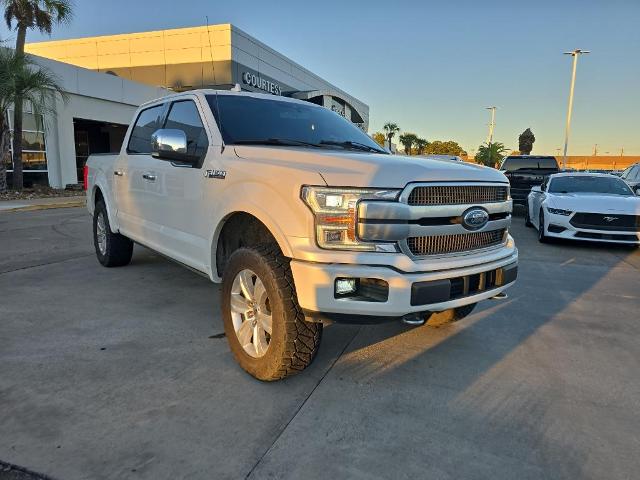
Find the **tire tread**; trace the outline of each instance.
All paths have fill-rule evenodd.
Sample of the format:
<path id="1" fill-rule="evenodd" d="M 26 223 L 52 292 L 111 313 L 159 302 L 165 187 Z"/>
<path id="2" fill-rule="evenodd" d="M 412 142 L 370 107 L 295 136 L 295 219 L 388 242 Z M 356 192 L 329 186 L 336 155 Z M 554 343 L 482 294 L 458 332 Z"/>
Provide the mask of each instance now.
<path id="1" fill-rule="evenodd" d="M 133 242 L 128 238 L 120 234 L 111 232 L 109 220 L 105 204 L 101 200 L 96 203 L 93 222 L 94 238 L 94 245 L 99 262 L 104 266 L 109 268 L 125 266 L 129 264 L 131 260 L 133 251 Z M 105 223 L 107 239 L 107 250 L 104 256 L 100 253 L 97 242 L 96 231 L 96 223 L 99 212 L 103 213 L 105 219 Z"/>
<path id="2" fill-rule="evenodd" d="M 266 381 L 273 381 L 280 380 L 302 371 L 313 362 L 320 345 L 322 334 L 322 324 L 307 322 L 303 312 L 298 302 L 289 259 L 283 255 L 277 244 L 262 244 L 257 246 L 248 248 L 261 256 L 269 268 L 283 303 L 283 322 L 285 333 L 285 343 L 282 357 L 279 361 L 279 367 L 267 378 L 263 377 L 259 379 Z"/>

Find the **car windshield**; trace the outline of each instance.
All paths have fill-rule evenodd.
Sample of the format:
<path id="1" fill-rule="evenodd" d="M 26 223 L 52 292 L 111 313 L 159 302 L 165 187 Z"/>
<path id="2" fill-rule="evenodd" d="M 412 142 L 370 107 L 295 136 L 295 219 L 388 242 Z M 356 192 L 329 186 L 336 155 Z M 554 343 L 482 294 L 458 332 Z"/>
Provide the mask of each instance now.
<path id="1" fill-rule="evenodd" d="M 530 157 L 506 157 L 502 164 L 501 170 L 512 171 L 528 169 L 545 169 L 556 170 L 559 168 L 555 157 L 536 157 L 532 156 Z"/>
<path id="2" fill-rule="evenodd" d="M 384 153 L 388 153 L 350 121 L 330 110 L 310 104 L 237 95 L 207 95 L 208 102 L 219 126 L 225 144 L 246 145 L 270 145 L 357 150 Z"/>
<path id="3" fill-rule="evenodd" d="M 552 179 L 549 188 L 549 193 L 591 193 L 631 196 L 634 194 L 624 181 L 616 177 L 592 176 L 566 176 Z"/>

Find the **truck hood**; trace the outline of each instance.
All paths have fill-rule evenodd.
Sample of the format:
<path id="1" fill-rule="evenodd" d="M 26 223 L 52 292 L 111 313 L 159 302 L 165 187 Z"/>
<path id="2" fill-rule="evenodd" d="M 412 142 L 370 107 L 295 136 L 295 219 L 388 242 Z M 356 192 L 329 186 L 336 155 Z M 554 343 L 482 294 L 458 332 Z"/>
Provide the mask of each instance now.
<path id="1" fill-rule="evenodd" d="M 475 181 L 508 183 L 507 178 L 500 172 L 491 168 L 463 162 L 361 152 L 313 149 L 292 147 L 252 146 L 234 146 L 236 153 L 239 157 L 259 163 L 274 164 L 307 170 L 313 169 L 322 175 L 328 186 L 374 187 L 389 188 L 402 188 L 411 182 L 456 182 Z"/>
<path id="2" fill-rule="evenodd" d="M 640 215 L 640 197 L 634 196 L 611 195 L 591 193 L 571 193 L 565 194 L 553 193 L 549 193 L 547 203 L 550 207 L 568 210 L 578 212 L 601 213 L 609 213 L 613 212 L 623 214 Z"/>

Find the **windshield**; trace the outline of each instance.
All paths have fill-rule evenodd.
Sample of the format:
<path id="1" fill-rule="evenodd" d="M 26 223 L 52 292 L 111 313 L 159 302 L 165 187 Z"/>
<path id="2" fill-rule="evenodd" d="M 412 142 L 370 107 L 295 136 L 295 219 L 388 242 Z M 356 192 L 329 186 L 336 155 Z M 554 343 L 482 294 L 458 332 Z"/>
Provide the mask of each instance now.
<path id="1" fill-rule="evenodd" d="M 628 196 L 632 196 L 634 194 L 624 181 L 616 177 L 576 176 L 552 178 L 549 188 L 549 193 L 589 193 L 608 194 Z"/>
<path id="2" fill-rule="evenodd" d="M 388 153 L 361 130 L 343 117 L 327 109 L 309 104 L 237 95 L 207 95 L 207 100 L 219 126 L 225 144 L 236 144 L 302 146 L 318 148 L 334 148 Z"/>
<path id="3" fill-rule="evenodd" d="M 526 169 L 549 169 L 556 170 L 559 168 L 555 157 L 508 157 L 502 162 L 501 170 L 512 171 Z"/>

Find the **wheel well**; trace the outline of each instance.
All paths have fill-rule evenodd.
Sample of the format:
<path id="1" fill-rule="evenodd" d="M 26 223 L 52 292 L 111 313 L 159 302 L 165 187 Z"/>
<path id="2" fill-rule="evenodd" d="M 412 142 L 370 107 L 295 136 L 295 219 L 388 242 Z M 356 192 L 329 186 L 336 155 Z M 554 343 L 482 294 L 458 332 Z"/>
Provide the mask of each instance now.
<path id="1" fill-rule="evenodd" d="M 239 248 L 257 246 L 263 244 L 273 244 L 278 245 L 276 240 L 267 227 L 258 219 L 252 215 L 244 212 L 236 212 L 227 218 L 218 237 L 215 254 L 217 274 L 221 277 L 227 262 L 232 253 Z"/>
<path id="2" fill-rule="evenodd" d="M 94 197 L 93 206 L 97 205 L 98 201 L 103 200 L 104 200 L 103 194 L 100 188 L 98 187 L 96 187 L 94 193 Z"/>

